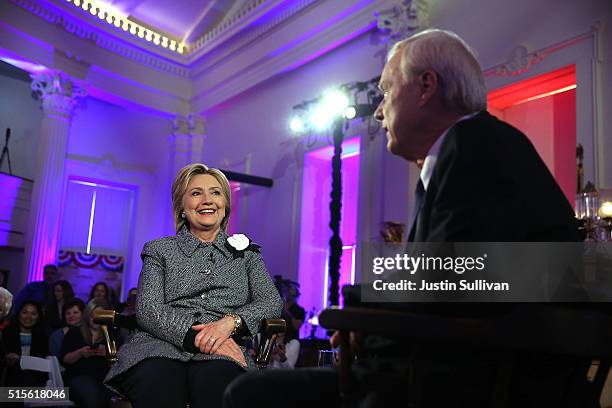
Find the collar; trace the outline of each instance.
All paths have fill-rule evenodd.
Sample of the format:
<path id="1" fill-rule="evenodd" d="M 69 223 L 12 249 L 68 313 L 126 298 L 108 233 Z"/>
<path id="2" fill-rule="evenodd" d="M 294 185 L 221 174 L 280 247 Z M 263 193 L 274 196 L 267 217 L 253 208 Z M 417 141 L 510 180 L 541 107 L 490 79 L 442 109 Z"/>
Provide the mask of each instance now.
<path id="1" fill-rule="evenodd" d="M 176 234 L 178 244 L 182 251 L 189 257 L 200 247 L 208 244 L 205 243 L 192 234 L 186 223 Z M 216 238 L 211 244 L 227 257 L 231 256 L 229 250 L 224 246 L 227 239 L 227 233 L 221 229 Z"/>
<path id="2" fill-rule="evenodd" d="M 440 148 L 450 129 L 454 126 L 461 121 L 469 119 L 481 112 L 475 112 L 464 116 L 460 118 L 450 126 L 444 130 L 444 131 L 432 146 L 429 151 L 424 161 L 423 166 L 420 173 L 420 178 L 423 184 L 425 190 L 427 190 L 428 185 L 432 175 L 438 156 Z"/>

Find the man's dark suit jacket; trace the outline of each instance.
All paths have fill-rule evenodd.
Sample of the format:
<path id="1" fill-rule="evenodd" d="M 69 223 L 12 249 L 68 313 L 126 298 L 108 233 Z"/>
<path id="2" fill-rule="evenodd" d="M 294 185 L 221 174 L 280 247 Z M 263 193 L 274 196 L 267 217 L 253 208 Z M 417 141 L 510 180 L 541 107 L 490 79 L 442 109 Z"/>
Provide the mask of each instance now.
<path id="1" fill-rule="evenodd" d="M 525 135 L 516 129 L 486 112 L 482 112 L 469 119 L 458 122 L 448 132 L 440 148 L 438 156 L 413 233 L 415 242 L 561 242 L 578 240 L 577 228 L 572 208 L 550 172 Z"/>
<path id="2" fill-rule="evenodd" d="M 410 240 L 416 242 L 563 242 L 580 240 L 572 208 L 554 178 L 525 135 L 517 129 L 485 112 L 480 112 L 472 118 L 458 122 L 448 132 L 441 146 Z M 395 372 L 409 371 L 420 384 L 415 406 L 434 407 L 443 405 L 481 407 L 488 406 L 495 397 L 493 382 L 499 373 L 500 351 L 450 347 L 439 344 L 415 344 L 403 340 L 366 336 L 361 341 L 377 357 L 363 360 L 361 371 L 358 363 L 355 371 L 365 384 L 389 372 L 389 367 L 395 365 Z M 582 362 L 553 356 L 529 353 L 515 357 L 510 402 L 510 407 L 553 406 L 572 406 L 563 393 L 572 386 L 577 368 Z M 519 307 L 538 307 L 533 305 L 468 303 L 447 303 L 361 304 L 359 286 L 343 288 L 345 305 L 354 306 L 397 309 L 420 313 L 464 317 L 493 318 Z M 400 379 L 398 384 L 407 385 Z"/>

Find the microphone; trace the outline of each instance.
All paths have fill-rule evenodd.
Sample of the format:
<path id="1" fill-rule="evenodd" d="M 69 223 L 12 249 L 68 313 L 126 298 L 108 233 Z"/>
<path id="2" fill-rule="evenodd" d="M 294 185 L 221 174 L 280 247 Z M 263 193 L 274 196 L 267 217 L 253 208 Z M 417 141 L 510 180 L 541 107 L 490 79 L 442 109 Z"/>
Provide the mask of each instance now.
<path id="1" fill-rule="evenodd" d="M 210 263 L 215 264 L 215 259 L 212 252 L 209 255 L 209 259 Z"/>
<path id="2" fill-rule="evenodd" d="M 9 128 L 7 128 L 6 130 L 5 141 L 6 139 L 6 143 L 7 145 L 10 138 L 11 129 Z"/>

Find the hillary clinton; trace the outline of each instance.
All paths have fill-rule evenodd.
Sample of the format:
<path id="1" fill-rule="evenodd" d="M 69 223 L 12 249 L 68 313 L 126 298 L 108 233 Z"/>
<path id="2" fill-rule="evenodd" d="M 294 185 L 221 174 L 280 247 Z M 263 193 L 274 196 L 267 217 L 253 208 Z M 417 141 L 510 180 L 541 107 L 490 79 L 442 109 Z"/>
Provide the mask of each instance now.
<path id="1" fill-rule="evenodd" d="M 143 265 L 138 284 L 137 317 L 139 329 L 130 342 L 120 348 L 117 363 L 110 371 L 104 382 L 128 398 L 136 408 L 158 406 L 184 408 L 188 403 L 191 408 L 221 406 L 223 390 L 232 379 L 254 364 L 241 342 L 256 333 L 261 319 L 279 317 L 283 305 L 266 269 L 258 246 L 243 235 L 228 236 L 225 230 L 231 213 L 230 185 L 222 172 L 202 164 L 191 164 L 180 170 L 172 184 L 172 200 L 176 235 L 148 242 L 144 246 L 142 253 Z"/>

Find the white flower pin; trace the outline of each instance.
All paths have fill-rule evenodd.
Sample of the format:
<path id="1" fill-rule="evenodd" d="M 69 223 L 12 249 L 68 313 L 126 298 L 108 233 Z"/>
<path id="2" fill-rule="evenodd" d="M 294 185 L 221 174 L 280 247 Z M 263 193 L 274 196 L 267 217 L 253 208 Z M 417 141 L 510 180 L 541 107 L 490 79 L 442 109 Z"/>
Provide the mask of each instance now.
<path id="1" fill-rule="evenodd" d="M 234 248 L 238 251 L 241 251 L 245 249 L 249 246 L 250 242 L 250 240 L 243 234 L 233 234 L 233 235 L 227 238 L 227 242 Z"/>

